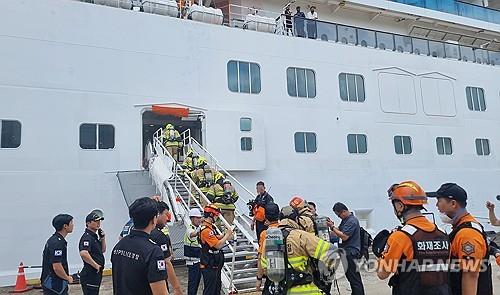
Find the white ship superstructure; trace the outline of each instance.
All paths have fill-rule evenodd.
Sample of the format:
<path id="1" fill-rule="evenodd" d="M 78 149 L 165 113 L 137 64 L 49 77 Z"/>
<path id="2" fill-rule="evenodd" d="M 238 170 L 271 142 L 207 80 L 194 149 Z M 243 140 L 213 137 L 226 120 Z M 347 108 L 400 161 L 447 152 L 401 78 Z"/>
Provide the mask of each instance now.
<path id="1" fill-rule="evenodd" d="M 141 1 L 111 1 L 96 1 L 104 5 L 71 0 L 21 0 L 3 2 L 0 19 L 0 195 L 2 199 L 0 265 L 0 285 L 13 284 L 19 262 L 31 265 L 40 264 L 43 245 L 52 232 L 50 219 L 59 212 L 75 216 L 75 232 L 68 237 L 70 267 L 75 272 L 81 265 L 76 245 L 84 227 L 84 218 L 93 208 L 102 208 L 106 216 L 103 225 L 112 246 L 128 217 L 127 202 L 148 193 L 148 182 L 137 182 L 146 165 L 147 147 L 157 129 L 169 122 L 187 131 L 246 187 L 253 189 L 256 182 L 263 179 L 277 202 L 282 206 L 296 193 L 316 202 L 320 213 L 331 215 L 332 204 L 342 200 L 370 230 L 392 227 L 397 223 L 385 193 L 391 183 L 411 179 L 434 191 L 443 182 L 456 182 L 465 187 L 470 195 L 469 210 L 479 216 L 486 216 L 485 202 L 500 193 L 500 21 L 500 14 L 491 0 L 488 8 L 464 2 L 444 1 L 436 7 L 424 1 L 355 0 L 351 1 L 297 1 L 291 4 L 293 14 L 297 5 L 306 13 L 309 5 L 316 5 L 319 16 L 318 22 L 304 21 L 304 39 L 297 36 L 296 20 L 292 18 L 294 37 L 286 33 L 285 1 L 204 1 L 207 7 L 189 8 L 190 18 L 179 18 L 171 1 Z M 181 118 L 162 114 L 157 109 L 189 108 L 189 117 Z M 246 191 L 241 202 L 251 197 Z M 38 276 L 36 269 L 27 275 Z M 428 209 L 435 211 L 433 200 Z"/>

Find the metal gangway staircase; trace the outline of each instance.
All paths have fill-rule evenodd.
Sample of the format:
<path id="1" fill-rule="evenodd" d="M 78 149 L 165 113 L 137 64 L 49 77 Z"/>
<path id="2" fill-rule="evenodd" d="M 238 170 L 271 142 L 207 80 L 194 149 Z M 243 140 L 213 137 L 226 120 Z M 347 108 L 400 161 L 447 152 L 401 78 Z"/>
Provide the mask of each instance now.
<path id="1" fill-rule="evenodd" d="M 258 242 L 251 228 L 251 219 L 246 214 L 248 210 L 246 204 L 248 200 L 254 198 L 253 194 L 234 177 L 220 165 L 216 158 L 209 153 L 203 146 L 190 136 L 190 129 L 181 134 L 184 151 L 192 149 L 194 154 L 205 157 L 210 167 L 225 174 L 226 178 L 230 180 L 240 197 L 236 205 L 234 225 L 234 239 L 223 248 L 225 255 L 225 262 L 222 272 L 222 288 L 224 294 L 254 292 L 255 288 L 257 265 L 257 256 Z M 148 147 L 148 154 L 149 170 L 152 180 L 163 200 L 170 204 L 175 218 L 174 222 L 169 226 L 174 246 L 174 255 L 177 259 L 182 257 L 182 246 L 177 246 L 182 239 L 182 233 L 190 222 L 188 212 L 190 208 L 202 209 L 200 201 L 195 197 L 195 193 L 207 203 L 211 203 L 190 177 L 186 174 L 180 164 L 175 161 L 163 145 L 163 129 L 159 129 L 155 133 L 152 141 Z M 229 227 L 228 222 L 221 216 L 221 227 Z"/>

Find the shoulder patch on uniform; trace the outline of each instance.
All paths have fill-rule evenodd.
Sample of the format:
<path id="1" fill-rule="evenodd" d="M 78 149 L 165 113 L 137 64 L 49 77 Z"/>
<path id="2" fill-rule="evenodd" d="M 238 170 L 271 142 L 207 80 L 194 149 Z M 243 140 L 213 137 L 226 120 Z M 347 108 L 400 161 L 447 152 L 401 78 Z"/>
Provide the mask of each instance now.
<path id="1" fill-rule="evenodd" d="M 89 241 L 83 241 L 83 246 L 89 246 L 90 242 L 89 244 Z"/>
<path id="2" fill-rule="evenodd" d="M 462 252 L 468 256 L 469 256 L 474 253 L 475 253 L 475 246 L 471 243 L 468 241 L 461 245 L 462 251 Z"/>
<path id="3" fill-rule="evenodd" d="M 62 256 L 63 251 L 61 250 L 55 250 L 54 252 L 54 256 Z"/>
<path id="4" fill-rule="evenodd" d="M 156 245 L 157 243 L 151 239 L 148 240 L 151 242 L 151 243 Z"/>
<path id="5" fill-rule="evenodd" d="M 168 245 L 166 244 L 162 244 L 161 247 L 162 252 L 163 251 L 167 251 L 168 249 Z"/>
<path id="6" fill-rule="evenodd" d="M 405 232 L 409 234 L 409 235 L 413 235 L 417 230 L 417 228 L 411 225 L 407 225 L 403 226 L 400 230 Z"/>
<path id="7" fill-rule="evenodd" d="M 166 270 L 166 268 L 165 261 L 163 260 L 158 260 L 157 263 L 157 267 L 158 271 L 162 271 Z"/>

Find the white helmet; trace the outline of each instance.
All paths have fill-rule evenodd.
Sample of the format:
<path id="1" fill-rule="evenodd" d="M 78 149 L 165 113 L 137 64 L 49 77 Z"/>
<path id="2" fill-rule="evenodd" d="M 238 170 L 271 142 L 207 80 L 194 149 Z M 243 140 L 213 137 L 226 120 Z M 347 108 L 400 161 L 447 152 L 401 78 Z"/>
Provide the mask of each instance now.
<path id="1" fill-rule="evenodd" d="M 195 208 L 193 208 L 189 210 L 189 217 L 200 217 L 201 219 L 202 215 L 201 212 L 199 212 L 201 211 Z"/>

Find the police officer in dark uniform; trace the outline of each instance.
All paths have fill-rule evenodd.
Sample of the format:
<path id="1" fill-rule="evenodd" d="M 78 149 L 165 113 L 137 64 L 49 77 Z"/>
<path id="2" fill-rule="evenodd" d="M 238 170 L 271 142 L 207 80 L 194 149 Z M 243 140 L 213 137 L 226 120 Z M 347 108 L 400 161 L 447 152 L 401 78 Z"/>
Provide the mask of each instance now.
<path id="1" fill-rule="evenodd" d="M 170 208 L 165 202 L 161 201 L 157 203 L 158 209 L 159 214 L 156 227 L 151 231 L 151 238 L 162 250 L 165 261 L 166 268 L 167 272 L 168 281 L 170 281 L 174 290 L 174 295 L 182 295 L 183 293 L 178 279 L 171 261 L 172 255 L 173 254 L 171 240 L 169 235 L 164 233 L 163 229 L 166 225 L 170 217 Z M 168 282 L 167 287 L 168 289 Z"/>
<path id="2" fill-rule="evenodd" d="M 79 247 L 80 255 L 84 263 L 84 267 L 80 273 L 80 282 L 84 295 L 91 295 L 98 294 L 102 279 L 102 273 L 105 263 L 105 259 L 103 254 L 106 250 L 106 244 L 105 235 L 101 227 L 101 222 L 105 218 L 96 210 L 87 215 L 86 220 L 86 228 L 79 242 Z"/>
<path id="3" fill-rule="evenodd" d="M 129 207 L 129 214 L 134 223 L 134 227 L 131 231 L 129 235 L 120 240 L 113 249 L 111 259 L 113 271 L 113 294 L 154 295 L 164 295 L 168 294 L 166 283 L 166 267 L 162 252 L 159 246 L 150 239 L 150 233 L 155 228 L 158 216 L 157 202 L 149 198 L 146 197 L 135 200 Z"/>
<path id="4" fill-rule="evenodd" d="M 46 242 L 43 252 L 43 257 L 41 279 L 43 291 L 43 294 L 48 295 L 56 295 L 54 294 L 64 295 L 68 295 L 68 283 L 72 283 L 73 279 L 69 274 L 67 258 L 67 243 L 65 239 L 66 236 L 73 231 L 73 216 L 66 214 L 59 214 L 53 218 L 52 223 L 53 226 L 56 231 Z"/>

